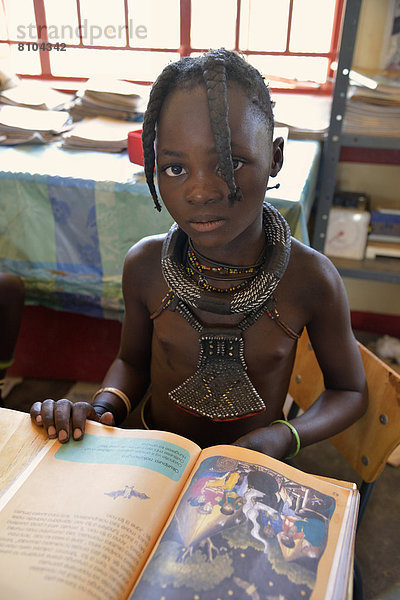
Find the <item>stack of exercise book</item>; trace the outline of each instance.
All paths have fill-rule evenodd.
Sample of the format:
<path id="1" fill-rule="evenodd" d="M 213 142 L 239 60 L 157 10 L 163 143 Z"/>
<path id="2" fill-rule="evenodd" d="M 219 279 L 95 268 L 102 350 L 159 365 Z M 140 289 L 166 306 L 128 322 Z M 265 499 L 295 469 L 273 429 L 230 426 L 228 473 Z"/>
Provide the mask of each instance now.
<path id="1" fill-rule="evenodd" d="M 95 117 L 100 116 L 132 121 L 141 121 L 147 104 L 149 90 L 149 86 L 135 84 L 121 80 L 105 78 L 94 78 L 87 81 L 81 89 L 77 91 L 75 100 L 70 108 L 70 113 L 74 121 L 78 121 L 86 117 Z"/>
<path id="2" fill-rule="evenodd" d="M 16 85 L 0 92 L 0 105 L 8 105 L 43 110 L 62 110 L 67 108 L 71 100 L 71 96 L 60 92 L 54 89 L 45 82 L 37 81 L 20 81 Z"/>
<path id="3" fill-rule="evenodd" d="M 311 475 L 255 451 L 227 445 L 202 449 L 184 437 L 160 431 L 124 430 L 88 422 L 83 440 L 62 445 L 56 440 L 47 441 L 43 429 L 33 426 L 28 414 L 0 408 L 0 597 L 6 599 L 75 600 L 150 600 L 168 598 L 173 600 L 231 598 L 236 600 L 284 598 L 288 600 L 347 600 L 352 576 L 354 544 L 359 495 L 355 484 Z"/>
<path id="4" fill-rule="evenodd" d="M 91 150 L 107 152 L 120 152 L 127 149 L 128 141 L 128 134 L 134 127 L 132 122 L 125 121 L 107 117 L 103 117 L 89 118 L 87 117 L 79 122 L 74 124 L 72 130 L 63 136 L 62 148 L 73 148 L 83 150 Z"/>
<path id="5" fill-rule="evenodd" d="M 60 139 L 62 133 L 67 131 L 71 126 L 69 113 L 65 111 L 47 110 L 39 110 L 17 106 L 9 106 L 3 105 L 0 109 L 0 145 L 14 145 L 26 143 L 44 144 Z"/>
<path id="6" fill-rule="evenodd" d="M 398 137 L 400 133 L 400 75 L 386 72 L 364 74 L 351 70 L 350 77 L 350 83 L 343 126 L 343 133 L 351 135 L 362 135 L 384 137 Z"/>

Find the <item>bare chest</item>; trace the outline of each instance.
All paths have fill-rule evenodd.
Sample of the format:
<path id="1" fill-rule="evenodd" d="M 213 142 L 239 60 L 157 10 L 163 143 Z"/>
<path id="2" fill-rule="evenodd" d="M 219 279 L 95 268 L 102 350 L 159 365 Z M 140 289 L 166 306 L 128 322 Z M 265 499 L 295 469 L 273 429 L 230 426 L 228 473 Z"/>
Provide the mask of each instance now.
<path id="1" fill-rule="evenodd" d="M 275 372 L 280 369 L 284 369 L 288 362 L 292 363 L 292 355 L 297 343 L 283 332 L 270 317 L 265 314 L 243 332 L 240 326 L 243 316 L 239 315 L 216 315 L 199 311 L 195 312 L 196 321 L 191 324 L 178 313 L 166 310 L 154 321 L 153 346 L 153 351 L 170 368 L 185 374 L 190 374 L 197 365 L 201 348 L 200 337 L 206 335 L 229 334 L 228 340 L 232 338 L 239 338 L 244 358 L 249 374 L 258 379 L 265 379 L 268 373 Z M 233 360 L 238 355 L 233 351 Z M 229 344 L 226 349 L 229 356 Z"/>

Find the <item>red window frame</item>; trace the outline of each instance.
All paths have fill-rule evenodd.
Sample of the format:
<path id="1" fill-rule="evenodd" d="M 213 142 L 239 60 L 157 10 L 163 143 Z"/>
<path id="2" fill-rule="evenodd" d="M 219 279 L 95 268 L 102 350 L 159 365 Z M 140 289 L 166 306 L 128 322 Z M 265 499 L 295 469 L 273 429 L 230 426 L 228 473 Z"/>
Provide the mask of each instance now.
<path id="1" fill-rule="evenodd" d="M 330 94 L 333 86 L 334 72 L 331 65 L 337 61 L 340 39 L 341 24 L 345 0 L 337 0 L 335 10 L 330 48 L 328 52 L 322 53 L 298 52 L 290 51 L 290 44 L 291 26 L 294 0 L 289 0 L 289 7 L 286 46 L 285 50 L 280 52 L 245 50 L 241 49 L 239 45 L 240 19 L 241 6 L 242 0 L 236 0 L 235 46 L 233 49 L 247 56 L 281 56 L 304 57 L 322 57 L 328 59 L 327 81 L 310 92 L 310 88 L 299 85 L 292 89 L 278 88 L 280 92 L 300 92 L 318 94 Z M 126 41 L 124 46 L 88 45 L 83 43 L 81 30 L 82 24 L 80 6 L 80 0 L 75 0 L 77 7 L 78 23 L 80 34 L 80 44 L 68 44 L 68 48 L 77 48 L 94 50 L 99 49 L 114 50 L 166 52 L 176 52 L 183 56 L 188 56 L 192 53 L 206 52 L 208 48 L 198 48 L 192 47 L 190 34 L 191 30 L 191 0 L 180 0 L 180 44 L 179 48 L 134 47 L 129 44 L 129 20 L 128 1 L 124 0 Z M 84 81 L 88 78 L 54 76 L 51 71 L 49 52 L 38 49 L 41 68 L 41 73 L 37 75 L 20 74 L 23 78 L 40 79 L 50 81 L 55 80 L 59 82 Z M 46 14 L 44 0 L 33 0 L 37 31 L 41 32 L 41 38 L 38 42 L 48 43 Z M 0 43 L 16 44 L 21 43 L 21 40 L 1 39 Z M 131 80 L 137 83 L 151 84 L 151 81 Z M 269 86 L 274 89 L 273 81 Z"/>

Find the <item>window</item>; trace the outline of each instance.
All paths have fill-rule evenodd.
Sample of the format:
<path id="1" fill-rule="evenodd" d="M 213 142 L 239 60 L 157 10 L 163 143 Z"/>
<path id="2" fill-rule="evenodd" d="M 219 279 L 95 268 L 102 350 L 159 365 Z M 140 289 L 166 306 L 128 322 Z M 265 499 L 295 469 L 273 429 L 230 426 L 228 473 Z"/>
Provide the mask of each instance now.
<path id="1" fill-rule="evenodd" d="M 322 93 L 330 91 L 331 65 L 336 60 L 341 19 L 344 0 L 222 0 L 116 0 L 103 4 L 95 0 L 65 0 L 61 3 L 54 0 L 0 0 L 0 57 L 8 56 L 16 72 L 23 76 L 36 78 L 78 81 L 92 76 L 108 74 L 138 82 L 152 82 L 165 64 L 184 55 L 196 55 L 211 48 L 224 47 L 241 51 L 262 73 L 273 88 L 309 90 Z"/>

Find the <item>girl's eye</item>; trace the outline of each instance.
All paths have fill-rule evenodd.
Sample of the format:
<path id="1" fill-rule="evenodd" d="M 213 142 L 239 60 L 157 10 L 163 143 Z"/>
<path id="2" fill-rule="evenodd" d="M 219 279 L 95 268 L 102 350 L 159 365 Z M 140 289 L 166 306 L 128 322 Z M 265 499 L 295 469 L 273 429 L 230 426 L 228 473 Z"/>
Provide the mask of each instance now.
<path id="1" fill-rule="evenodd" d="M 233 158 L 232 160 L 234 171 L 236 171 L 242 167 L 244 163 L 241 160 Z"/>
<path id="2" fill-rule="evenodd" d="M 244 162 L 238 159 L 232 158 L 233 167 L 234 171 L 236 171 L 240 169 L 244 164 Z M 220 177 L 221 175 L 221 168 L 219 167 L 217 167 L 217 172 Z"/>
<path id="3" fill-rule="evenodd" d="M 176 177 L 186 173 L 185 169 L 182 166 L 178 165 L 172 165 L 164 169 L 164 171 L 168 176 L 172 177 Z"/>

